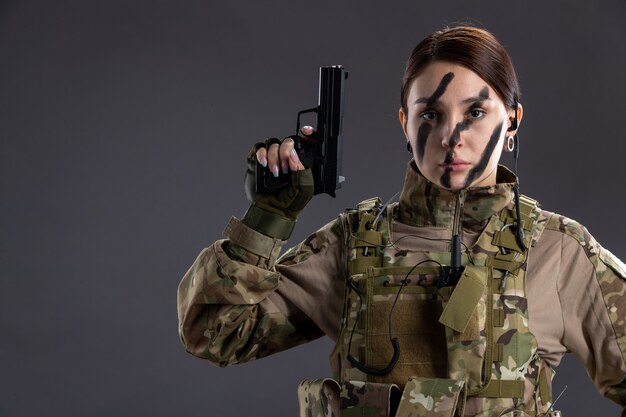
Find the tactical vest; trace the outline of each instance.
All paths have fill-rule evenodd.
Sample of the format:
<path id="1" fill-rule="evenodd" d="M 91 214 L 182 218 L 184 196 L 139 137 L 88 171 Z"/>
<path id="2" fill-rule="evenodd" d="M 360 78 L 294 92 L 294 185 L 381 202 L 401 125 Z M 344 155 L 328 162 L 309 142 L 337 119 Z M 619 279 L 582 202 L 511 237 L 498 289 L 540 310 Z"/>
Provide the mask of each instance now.
<path id="1" fill-rule="evenodd" d="M 521 248 L 515 236 L 515 212 L 507 208 L 493 215 L 473 246 L 462 252 L 463 273 L 455 286 L 441 286 L 441 272 L 450 262 L 450 252 L 429 252 L 398 249 L 390 239 L 390 230 L 397 204 L 383 206 L 378 198 L 364 201 L 347 213 L 348 229 L 352 231 L 349 241 L 349 277 L 345 292 L 343 316 L 338 340 L 330 358 L 334 378 L 302 381 L 298 390 L 301 417 L 367 417 L 542 416 L 560 416 L 559 412 L 552 410 L 551 383 L 554 371 L 538 356 L 536 339 L 528 328 L 528 314 L 524 283 L 529 249 L 538 240 L 546 223 L 535 200 L 522 196 L 520 202 L 526 252 Z M 395 355 L 399 356 L 390 373 L 381 372 Z M 416 235 L 407 238 L 421 239 Z"/>

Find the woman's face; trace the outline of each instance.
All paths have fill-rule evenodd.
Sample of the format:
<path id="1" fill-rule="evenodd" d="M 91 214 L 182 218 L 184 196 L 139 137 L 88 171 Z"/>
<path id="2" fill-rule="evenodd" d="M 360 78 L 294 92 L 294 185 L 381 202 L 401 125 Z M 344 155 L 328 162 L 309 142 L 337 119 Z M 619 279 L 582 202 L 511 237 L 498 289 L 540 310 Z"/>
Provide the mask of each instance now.
<path id="1" fill-rule="evenodd" d="M 414 159 L 420 171 L 428 180 L 445 188 L 455 190 L 478 186 L 495 184 L 497 167 L 505 142 L 505 137 L 513 136 L 514 131 L 506 132 L 514 118 L 514 110 L 508 110 L 495 91 L 479 76 L 471 70 L 458 64 L 442 61 L 435 61 L 427 66 L 413 82 L 409 90 L 407 102 L 407 114 L 400 108 L 400 120 L 406 137 L 412 146 Z M 518 126 L 521 119 L 521 104 L 518 109 Z"/>

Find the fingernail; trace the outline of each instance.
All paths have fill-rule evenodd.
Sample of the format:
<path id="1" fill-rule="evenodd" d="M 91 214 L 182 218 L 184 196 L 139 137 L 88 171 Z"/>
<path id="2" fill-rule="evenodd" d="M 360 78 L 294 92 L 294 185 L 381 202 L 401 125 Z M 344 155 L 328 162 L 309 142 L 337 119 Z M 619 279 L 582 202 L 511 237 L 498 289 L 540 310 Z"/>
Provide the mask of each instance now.
<path id="1" fill-rule="evenodd" d="M 282 170 L 283 174 L 289 173 L 288 172 L 288 162 L 284 160 L 281 163 Z"/>
<path id="2" fill-rule="evenodd" d="M 260 161 L 260 163 L 264 168 L 267 167 L 267 161 L 266 157 L 262 157 Z"/>
<path id="3" fill-rule="evenodd" d="M 290 151 L 290 159 L 294 162 L 299 162 L 299 158 L 298 158 L 296 150 L 293 147 Z"/>
<path id="4" fill-rule="evenodd" d="M 311 131 L 313 128 L 310 126 L 303 126 L 303 131 L 305 130 L 307 131 Z"/>
<path id="5" fill-rule="evenodd" d="M 278 177 L 279 176 L 279 172 L 278 167 L 279 166 L 275 165 L 271 167 L 271 170 L 274 176 L 274 177 Z"/>

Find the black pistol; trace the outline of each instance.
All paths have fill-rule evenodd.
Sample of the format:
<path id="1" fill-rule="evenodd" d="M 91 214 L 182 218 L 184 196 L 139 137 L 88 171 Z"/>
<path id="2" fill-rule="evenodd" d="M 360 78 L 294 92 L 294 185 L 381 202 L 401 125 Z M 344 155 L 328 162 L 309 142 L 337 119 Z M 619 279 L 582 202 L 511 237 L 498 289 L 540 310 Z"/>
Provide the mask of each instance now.
<path id="1" fill-rule="evenodd" d="M 344 85 L 348 74 L 341 65 L 320 67 L 318 103 L 317 107 L 298 112 L 297 118 L 296 135 L 290 136 L 294 141 L 296 150 L 301 161 L 305 167 L 311 168 L 314 180 L 314 195 L 326 193 L 335 198 L 335 192 L 345 179 L 341 174 L 342 149 L 343 147 L 342 122 L 344 111 Z M 279 177 L 274 177 L 270 171 L 257 162 L 256 169 L 256 191 L 263 194 L 274 193 L 289 185 L 291 181 L 291 174 L 279 173 Z M 317 122 L 315 129 L 314 140 L 309 141 L 299 136 L 300 122 L 300 115 L 313 112 L 317 113 Z"/>

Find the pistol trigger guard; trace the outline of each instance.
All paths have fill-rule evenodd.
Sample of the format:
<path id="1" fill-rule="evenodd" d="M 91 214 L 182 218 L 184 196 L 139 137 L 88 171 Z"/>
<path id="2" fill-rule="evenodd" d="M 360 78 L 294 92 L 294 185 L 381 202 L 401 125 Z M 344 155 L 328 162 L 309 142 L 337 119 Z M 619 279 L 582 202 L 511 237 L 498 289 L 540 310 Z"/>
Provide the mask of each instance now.
<path id="1" fill-rule="evenodd" d="M 302 114 L 311 113 L 316 113 L 317 115 L 319 107 L 314 107 L 316 108 L 312 108 L 304 110 L 298 112 L 297 117 L 296 135 L 297 136 L 299 135 L 300 125 L 300 117 Z"/>

